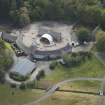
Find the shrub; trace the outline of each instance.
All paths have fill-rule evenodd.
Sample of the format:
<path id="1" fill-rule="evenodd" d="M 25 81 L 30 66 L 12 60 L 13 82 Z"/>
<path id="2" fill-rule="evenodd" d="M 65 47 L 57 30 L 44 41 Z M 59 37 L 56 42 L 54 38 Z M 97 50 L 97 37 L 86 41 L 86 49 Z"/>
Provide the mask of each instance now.
<path id="1" fill-rule="evenodd" d="M 10 84 L 11 88 L 16 88 L 17 87 L 16 84 L 11 84 L 11 86 Z"/>
<path id="2" fill-rule="evenodd" d="M 92 57 L 92 53 L 90 52 L 81 52 L 83 51 L 79 52 L 80 56 L 82 56 L 84 58 L 91 58 Z"/>
<path id="3" fill-rule="evenodd" d="M 42 71 L 39 71 L 38 75 L 36 76 L 37 80 L 40 80 L 41 77 L 42 79 L 45 75 L 45 71 L 44 70 L 40 70 Z"/>
<path id="4" fill-rule="evenodd" d="M 20 87 L 18 87 L 22 90 L 26 89 L 26 84 L 25 83 L 21 83 Z"/>
<path id="5" fill-rule="evenodd" d="M 78 66 L 80 63 L 81 65 L 81 62 L 85 61 L 88 57 L 88 59 L 91 58 L 91 53 L 89 52 L 80 52 L 78 53 L 66 54 L 63 58 L 64 62 L 65 62 L 67 67 L 71 67 Z"/>
<path id="6" fill-rule="evenodd" d="M 91 39 L 91 35 L 90 31 L 86 28 L 85 27 L 81 27 L 77 30 L 76 34 L 81 45 L 82 43 L 83 45 L 84 41 L 89 42 Z"/>
<path id="7" fill-rule="evenodd" d="M 100 52 L 105 52 L 105 32 L 103 31 L 101 31 L 97 33 L 96 38 L 96 49 Z"/>
<path id="8" fill-rule="evenodd" d="M 27 88 L 31 89 L 35 88 L 35 82 L 34 81 L 26 84 Z"/>
<path id="9" fill-rule="evenodd" d="M 52 70 L 54 70 L 57 65 L 57 63 L 58 62 L 54 61 L 50 64 L 49 68 Z"/>
<path id="10" fill-rule="evenodd" d="M 28 76 L 24 76 L 20 75 L 19 74 L 15 72 L 11 72 L 9 75 L 11 78 L 17 81 L 24 81 L 28 79 Z"/>

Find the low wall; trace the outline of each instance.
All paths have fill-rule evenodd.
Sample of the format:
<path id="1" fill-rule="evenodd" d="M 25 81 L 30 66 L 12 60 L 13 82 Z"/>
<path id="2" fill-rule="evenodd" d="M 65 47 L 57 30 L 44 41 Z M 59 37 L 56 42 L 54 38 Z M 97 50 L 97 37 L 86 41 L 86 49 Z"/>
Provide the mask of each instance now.
<path id="1" fill-rule="evenodd" d="M 32 53 L 33 57 L 37 59 L 54 59 L 62 57 L 63 54 L 72 52 L 72 48 L 68 43 L 66 46 L 60 49 L 55 50 L 51 51 L 36 51 Z"/>

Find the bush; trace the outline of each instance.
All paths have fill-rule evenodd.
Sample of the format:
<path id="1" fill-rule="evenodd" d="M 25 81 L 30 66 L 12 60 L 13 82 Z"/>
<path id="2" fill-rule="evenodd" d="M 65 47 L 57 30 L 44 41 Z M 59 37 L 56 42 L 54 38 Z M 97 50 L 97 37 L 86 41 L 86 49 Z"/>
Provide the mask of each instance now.
<path id="1" fill-rule="evenodd" d="M 91 58 L 92 57 L 92 53 L 90 52 L 81 52 L 83 51 L 79 52 L 79 55 L 82 56 L 83 59 L 87 58 Z"/>
<path id="2" fill-rule="evenodd" d="M 54 70 L 57 65 L 57 62 L 55 61 L 51 63 L 49 68 L 52 70 Z"/>
<path id="3" fill-rule="evenodd" d="M 41 80 L 39 79 L 42 78 L 46 75 L 45 74 L 44 70 L 40 70 L 42 71 L 39 71 L 38 75 L 36 76 L 37 80 Z"/>
<path id="4" fill-rule="evenodd" d="M 26 89 L 26 84 L 25 83 L 21 83 L 20 87 L 18 87 L 22 90 Z"/>
<path id="5" fill-rule="evenodd" d="M 76 34 L 78 38 L 78 40 L 80 43 L 81 44 L 85 43 L 84 42 L 84 41 L 88 42 L 91 41 L 91 35 L 90 31 L 86 28 L 85 27 L 81 27 L 77 30 Z"/>
<path id="6" fill-rule="evenodd" d="M 91 58 L 91 55 L 93 55 L 89 52 L 78 52 L 80 53 L 76 53 L 68 54 L 64 55 L 63 59 L 66 64 L 67 67 L 72 67 L 77 66 L 87 59 Z"/>
<path id="7" fill-rule="evenodd" d="M 17 87 L 16 84 L 11 84 L 11 86 L 10 84 L 11 88 L 16 88 Z"/>
<path id="8" fill-rule="evenodd" d="M 12 71 L 9 75 L 11 78 L 17 81 L 24 81 L 28 79 L 28 76 L 24 76 L 20 75 L 19 74 L 14 72 L 14 74 Z"/>
<path id="9" fill-rule="evenodd" d="M 96 38 L 96 49 L 100 52 L 105 52 L 105 32 L 101 31 L 97 33 Z"/>
<path id="10" fill-rule="evenodd" d="M 27 88 L 32 89 L 36 88 L 35 87 L 35 82 L 34 81 L 26 84 Z"/>

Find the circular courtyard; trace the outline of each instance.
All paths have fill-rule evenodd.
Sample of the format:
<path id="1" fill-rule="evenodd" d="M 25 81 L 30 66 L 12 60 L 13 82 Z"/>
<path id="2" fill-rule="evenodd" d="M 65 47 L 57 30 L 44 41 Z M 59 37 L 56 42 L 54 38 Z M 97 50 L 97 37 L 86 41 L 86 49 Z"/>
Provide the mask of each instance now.
<path id="1" fill-rule="evenodd" d="M 34 24 L 31 24 L 31 25 L 27 27 L 22 30 L 21 31 L 21 35 L 18 37 L 16 42 L 18 46 L 26 52 L 32 54 L 34 58 L 39 59 L 52 59 L 61 57 L 63 54 L 71 52 L 71 48 L 70 44 L 71 40 L 71 34 L 72 26 L 70 25 L 60 23 L 52 22 L 38 22 Z"/>

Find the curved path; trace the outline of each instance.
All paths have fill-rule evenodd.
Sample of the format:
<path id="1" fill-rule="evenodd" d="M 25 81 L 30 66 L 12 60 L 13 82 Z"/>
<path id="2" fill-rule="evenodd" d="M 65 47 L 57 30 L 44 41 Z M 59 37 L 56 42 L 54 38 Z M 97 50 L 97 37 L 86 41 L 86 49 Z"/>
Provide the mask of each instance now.
<path id="1" fill-rule="evenodd" d="M 76 78 L 70 79 L 60 82 L 52 87 L 53 88 L 49 89 L 49 91 L 44 94 L 46 95 L 44 95 L 35 101 L 30 103 L 24 105 L 36 105 L 40 102 L 44 100 L 50 96 L 62 85 L 69 82 L 82 81 L 86 80 L 91 81 L 98 81 L 102 82 L 104 80 L 101 78 L 91 78 L 79 77 L 81 78 Z"/>
<path id="2" fill-rule="evenodd" d="M 101 94 L 104 94 L 104 89 L 105 81 L 105 77 L 104 75 L 103 80 L 100 85 L 100 90 L 98 91 L 102 93 L 100 93 L 99 101 L 98 99 L 98 104 L 96 105 L 104 105 L 104 96 L 102 95 Z M 92 52 L 96 58 L 100 61 L 101 64 L 105 66 L 105 63 L 102 59 L 98 54 L 98 52 Z"/>

